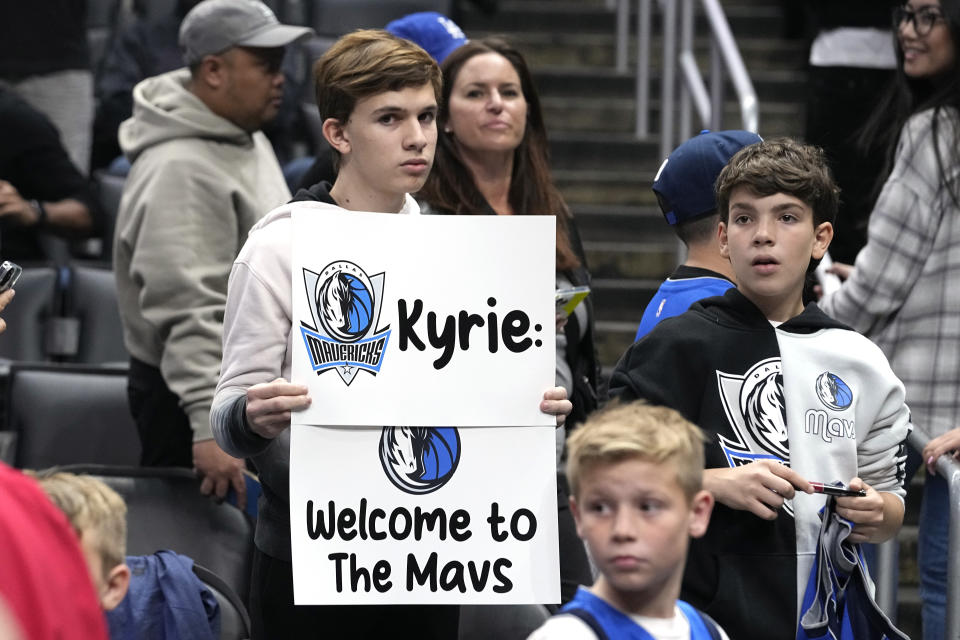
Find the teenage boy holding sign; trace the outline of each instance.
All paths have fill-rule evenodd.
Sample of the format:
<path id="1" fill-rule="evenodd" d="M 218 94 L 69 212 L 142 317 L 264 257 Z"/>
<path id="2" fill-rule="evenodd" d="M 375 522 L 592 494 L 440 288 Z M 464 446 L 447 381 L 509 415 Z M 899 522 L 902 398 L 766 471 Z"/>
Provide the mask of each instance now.
<path id="1" fill-rule="evenodd" d="M 254 638 L 301 637 L 378 637 L 395 634 L 398 629 L 416 628 L 421 638 L 456 638 L 459 614 L 457 606 L 293 606 L 289 500 L 290 413 L 307 408 L 313 401 L 304 385 L 288 383 L 291 372 L 290 334 L 292 325 L 291 275 L 292 207 L 287 204 L 269 213 L 253 228 L 234 265 L 230 279 L 224 327 L 224 351 L 221 375 L 210 418 L 217 442 L 230 454 L 254 459 L 263 487 L 258 517 L 250 602 Z M 435 121 L 441 78 L 437 65 L 420 47 L 381 31 L 357 31 L 339 39 L 314 67 L 323 134 L 333 149 L 339 170 L 334 186 L 322 183 L 297 193 L 292 202 L 300 207 L 419 215 L 419 206 L 409 194 L 421 188 L 432 166 L 437 136 Z M 546 391 L 539 408 L 562 419 L 572 408 L 562 387 Z"/>

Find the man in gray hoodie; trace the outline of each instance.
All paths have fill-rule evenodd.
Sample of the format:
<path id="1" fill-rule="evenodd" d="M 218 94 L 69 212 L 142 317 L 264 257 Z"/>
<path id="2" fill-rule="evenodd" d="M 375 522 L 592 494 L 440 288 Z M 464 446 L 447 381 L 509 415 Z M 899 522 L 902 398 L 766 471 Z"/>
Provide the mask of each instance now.
<path id="1" fill-rule="evenodd" d="M 285 46 L 311 33 L 310 28 L 281 25 L 268 7 L 258 0 L 204 0 L 188 13 L 180 28 L 179 41 L 187 68 L 146 79 L 134 88 L 134 116 L 122 124 L 118 135 L 122 149 L 132 163 L 120 207 L 114 240 L 115 272 L 126 347 L 131 355 L 128 395 L 142 444 L 142 465 L 195 467 L 203 477 L 201 491 L 223 497 L 232 484 L 244 501 L 243 462 L 224 453 L 213 439 L 208 418 L 220 368 L 222 327 L 229 270 L 250 229 L 263 213 L 286 201 L 290 196 L 272 148 L 260 128 L 278 114 L 284 79 L 280 69 Z"/>

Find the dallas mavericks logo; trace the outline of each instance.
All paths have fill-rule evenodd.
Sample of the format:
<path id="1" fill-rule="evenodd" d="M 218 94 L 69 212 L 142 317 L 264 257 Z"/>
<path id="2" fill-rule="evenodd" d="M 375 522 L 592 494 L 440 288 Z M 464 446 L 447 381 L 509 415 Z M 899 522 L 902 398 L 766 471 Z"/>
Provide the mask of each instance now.
<path id="1" fill-rule="evenodd" d="M 395 486 L 406 493 L 415 494 L 427 494 L 440 488 L 452 477 L 458 465 L 460 457 L 460 442 L 458 430 L 452 427 L 427 428 L 423 427 L 384 427 L 381 435 L 379 453 L 382 466 L 386 475 Z"/>
<path id="2" fill-rule="evenodd" d="M 716 371 L 719 390 L 726 415 L 736 437 L 732 439 L 719 436 L 722 448 L 731 467 L 761 459 L 774 459 L 785 463 L 789 458 L 789 448 L 781 362 L 779 358 L 771 358 L 757 363 L 743 376 Z"/>
<path id="3" fill-rule="evenodd" d="M 383 272 L 370 277 L 357 265 L 348 261 L 335 261 L 326 266 L 319 274 L 304 267 L 304 282 L 310 311 L 314 322 L 313 327 L 302 322 L 301 331 L 314 370 L 318 375 L 333 368 L 348 386 L 360 369 L 375 375 L 379 372 L 390 332 L 389 327 L 377 328 L 381 310 L 384 279 Z"/>
<path id="4" fill-rule="evenodd" d="M 845 410 L 851 405 L 853 397 L 852 391 L 846 383 L 834 373 L 824 372 L 816 379 L 816 391 L 820 400 L 827 408 L 838 411 Z"/>

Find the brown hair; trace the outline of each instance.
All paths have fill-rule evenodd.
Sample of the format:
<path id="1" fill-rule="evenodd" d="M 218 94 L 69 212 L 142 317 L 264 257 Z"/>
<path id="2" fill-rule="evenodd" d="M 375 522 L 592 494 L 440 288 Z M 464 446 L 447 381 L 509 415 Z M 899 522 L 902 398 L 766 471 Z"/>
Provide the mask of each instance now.
<path id="1" fill-rule="evenodd" d="M 812 208 L 814 228 L 825 222 L 834 223 L 838 207 L 839 190 L 834 181 L 822 150 L 818 147 L 801 143 L 789 138 L 777 138 L 750 145 L 737 152 L 722 170 L 716 181 L 716 197 L 721 221 L 727 224 L 729 216 L 729 202 L 732 191 L 737 187 L 744 186 L 756 195 L 763 197 L 780 193 L 795 197 Z"/>
<path id="2" fill-rule="evenodd" d="M 608 464 L 634 458 L 659 464 L 669 462 L 675 466 L 677 482 L 689 500 L 701 489 L 704 464 L 704 438 L 701 430 L 676 411 L 666 407 L 649 405 L 642 400 L 626 403 L 612 403 L 602 410 L 595 412 L 572 434 L 567 443 L 568 455 L 566 472 L 572 495 L 579 498 L 581 489 L 581 478 L 585 468 L 599 464 Z"/>
<path id="3" fill-rule="evenodd" d="M 581 263 L 572 246 L 570 228 L 571 214 L 550 174 L 547 136 L 540 103 L 533 79 L 525 60 L 518 50 L 503 39 L 491 37 L 478 40 L 472 40 L 453 51 L 443 62 L 443 85 L 438 116 L 438 129 L 442 132 L 449 118 L 449 101 L 452 88 L 461 69 L 467 61 L 477 55 L 489 53 L 499 54 L 509 61 L 519 76 L 522 92 L 527 105 L 527 119 L 524 136 L 514 153 L 513 169 L 508 197 L 511 206 L 518 214 L 557 215 L 556 268 L 561 271 L 576 268 Z M 437 146 L 434 166 L 424 186 L 417 195 L 438 210 L 461 214 L 479 214 L 488 206 L 463 161 L 451 136 L 441 134 Z"/>
<path id="4" fill-rule="evenodd" d="M 314 65 L 315 97 L 321 120 L 333 118 L 346 125 L 358 100 L 381 93 L 430 84 L 439 103 L 441 88 L 441 72 L 435 61 L 421 48 L 412 42 L 395 36 L 385 30 L 356 30 L 340 38 Z M 337 161 L 340 154 L 334 149 L 334 156 Z"/>

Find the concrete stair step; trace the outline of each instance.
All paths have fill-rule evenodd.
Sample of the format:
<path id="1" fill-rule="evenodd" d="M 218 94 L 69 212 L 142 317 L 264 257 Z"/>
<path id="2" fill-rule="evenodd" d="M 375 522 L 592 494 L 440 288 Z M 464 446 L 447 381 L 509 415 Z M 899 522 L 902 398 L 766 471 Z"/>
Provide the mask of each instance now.
<path id="1" fill-rule="evenodd" d="M 575 206 L 587 204 L 641 206 L 656 206 L 656 199 L 650 188 L 655 174 L 653 171 L 628 171 L 608 170 L 562 169 L 553 171 L 554 180 L 568 203 Z"/>
<path id="2" fill-rule="evenodd" d="M 655 173 L 661 163 L 658 146 L 655 142 L 649 139 L 638 139 L 628 133 L 576 132 L 560 130 L 550 135 L 551 165 L 556 170 L 586 168 Z"/>
<path id="3" fill-rule="evenodd" d="M 628 97 L 558 96 L 543 97 L 541 101 L 548 130 L 553 137 L 562 131 L 576 131 L 582 134 L 590 132 L 632 134 L 635 127 L 635 101 L 631 93 Z M 760 132 L 764 137 L 787 136 L 798 136 L 804 131 L 805 111 L 803 103 L 773 102 L 760 102 Z M 734 100 L 725 101 L 724 128 L 737 128 L 741 126 L 739 106 Z M 651 132 L 659 131 L 659 99 L 652 100 L 649 126 Z M 699 125 L 694 115 L 695 126 Z"/>
<path id="4" fill-rule="evenodd" d="M 483 15 L 467 3 L 460 18 L 460 24 L 468 34 L 478 31 L 492 31 L 505 32 L 525 31 L 535 28 L 544 31 L 614 33 L 616 22 L 615 12 L 608 11 L 602 2 L 583 2 L 579 0 L 501 0 L 498 13 L 491 16 Z M 733 32 L 736 36 L 781 34 L 786 26 L 782 12 L 778 6 L 761 3 L 738 2 L 725 4 L 724 9 Z M 658 29 L 661 13 L 655 9 L 652 13 L 654 29 Z M 632 13 L 630 22 L 632 30 L 636 22 L 634 3 L 631 3 Z M 698 27 L 702 30 L 706 23 L 702 15 L 697 15 Z"/>
<path id="5" fill-rule="evenodd" d="M 580 236 L 583 241 L 616 241 L 657 242 L 668 243 L 673 241 L 674 234 L 661 215 L 659 208 L 650 207 L 611 206 L 592 204 L 573 205 L 572 210 Z"/>
<path id="6" fill-rule="evenodd" d="M 616 37 L 613 31 L 607 33 L 540 31 L 515 31 L 506 36 L 524 55 L 532 69 L 554 65 L 614 67 L 616 60 Z M 750 70 L 777 69 L 787 66 L 801 70 L 805 66 L 807 51 L 805 42 L 797 40 L 785 40 L 764 35 L 758 37 L 737 38 L 737 45 Z M 701 70 L 705 73 L 709 70 L 711 38 L 704 32 L 694 40 L 695 53 Z M 651 68 L 660 69 L 662 62 L 662 40 L 656 33 L 651 40 L 649 52 Z M 636 38 L 631 37 L 628 48 L 628 64 L 634 69 L 636 62 Z M 470 35 L 475 38 L 503 34 L 496 32 L 474 31 Z"/>
<path id="7" fill-rule="evenodd" d="M 573 97 L 582 96 L 622 98 L 635 95 L 635 78 L 632 72 L 622 74 L 609 67 L 584 67 L 555 65 L 541 67 L 535 70 L 535 78 L 541 97 L 552 96 L 564 96 Z M 750 73 L 760 103 L 769 102 L 783 102 L 802 103 L 806 96 L 806 73 L 792 69 L 768 69 Z M 650 93 L 651 97 L 659 95 L 659 71 L 652 74 Z M 728 95 L 733 96 L 732 90 L 728 88 Z"/>
<path id="8" fill-rule="evenodd" d="M 584 247 L 591 273 L 594 278 L 619 278 L 653 280 L 663 280 L 674 268 L 677 261 L 677 243 L 669 242 L 586 241 Z"/>
<path id="9" fill-rule="evenodd" d="M 661 279 L 617 279 L 595 278 L 592 284 L 595 308 L 597 312 L 596 332 L 597 336 L 595 343 L 597 348 L 599 361 L 604 370 L 612 370 L 620 357 L 633 342 L 642 313 L 646 306 L 661 283 Z"/>

